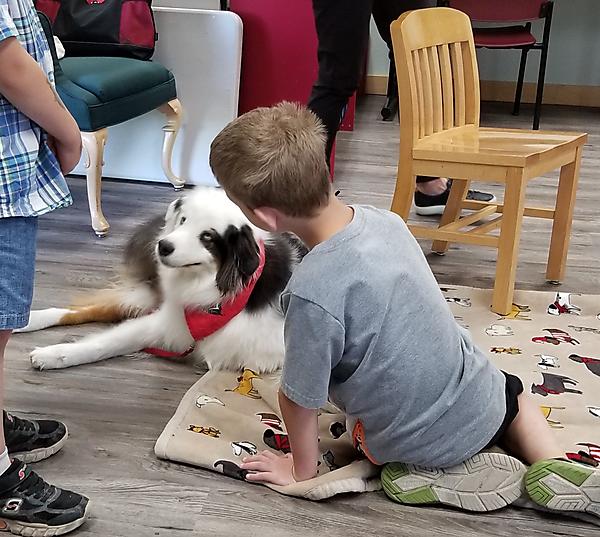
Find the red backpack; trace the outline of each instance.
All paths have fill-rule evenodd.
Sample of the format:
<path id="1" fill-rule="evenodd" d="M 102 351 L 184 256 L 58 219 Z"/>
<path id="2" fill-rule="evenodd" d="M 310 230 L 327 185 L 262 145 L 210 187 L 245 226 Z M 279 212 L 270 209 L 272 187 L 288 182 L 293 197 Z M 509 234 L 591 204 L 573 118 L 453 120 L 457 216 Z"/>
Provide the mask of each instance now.
<path id="1" fill-rule="evenodd" d="M 46 14 L 52 23 L 54 33 L 62 42 L 68 56 L 123 56 L 146 60 L 152 56 L 158 36 L 151 7 L 152 0 L 35 0 L 36 8 Z"/>

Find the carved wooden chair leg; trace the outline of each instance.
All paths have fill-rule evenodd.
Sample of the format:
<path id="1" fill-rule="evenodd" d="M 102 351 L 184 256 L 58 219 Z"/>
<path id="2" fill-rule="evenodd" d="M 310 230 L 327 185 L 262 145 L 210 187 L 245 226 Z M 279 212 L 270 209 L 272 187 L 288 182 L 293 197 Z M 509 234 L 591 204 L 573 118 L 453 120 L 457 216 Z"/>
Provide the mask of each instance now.
<path id="1" fill-rule="evenodd" d="M 108 132 L 106 128 L 93 132 L 82 132 L 82 143 L 85 154 L 85 161 L 87 181 L 87 192 L 92 225 L 94 231 L 98 237 L 105 236 L 108 232 L 110 226 L 103 214 L 101 206 L 101 186 L 104 149 Z"/>
<path id="2" fill-rule="evenodd" d="M 159 107 L 159 111 L 167 117 L 167 123 L 163 126 L 164 136 L 162 152 L 162 165 L 165 175 L 177 191 L 185 186 L 185 181 L 174 174 L 172 170 L 172 156 L 175 140 L 181 125 L 183 111 L 181 104 L 178 99 L 174 99 Z"/>

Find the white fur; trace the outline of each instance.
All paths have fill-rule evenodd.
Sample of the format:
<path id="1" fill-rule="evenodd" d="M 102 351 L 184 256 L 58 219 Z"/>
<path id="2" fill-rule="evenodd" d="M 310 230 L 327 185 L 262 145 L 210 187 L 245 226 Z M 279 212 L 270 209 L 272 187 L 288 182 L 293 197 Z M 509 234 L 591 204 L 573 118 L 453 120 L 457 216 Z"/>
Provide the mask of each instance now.
<path id="1" fill-rule="evenodd" d="M 61 308 L 49 308 L 42 310 L 35 310 L 30 313 L 29 323 L 23 328 L 14 330 L 15 333 L 22 333 L 35 331 L 59 325 L 63 316 L 70 313 L 74 313 L 73 310 Z"/>
<path id="2" fill-rule="evenodd" d="M 174 202 L 167 212 L 165 228 L 161 238 L 168 239 L 176 248 L 166 260 L 170 265 L 159 264 L 160 283 L 164 300 L 157 310 L 145 316 L 126 321 L 119 325 L 75 342 L 34 349 L 30 356 L 33 367 L 40 369 L 60 369 L 135 352 L 148 347 L 155 347 L 178 352 L 186 351 L 193 342 L 184 318 L 185 306 L 209 307 L 221 299 L 215 280 L 217 266 L 212 256 L 201 244 L 197 237 L 203 230 L 212 229 L 222 234 L 229 225 L 250 225 L 242 213 L 220 190 L 199 188 L 186 198 L 180 211 L 176 211 Z M 214 369 L 238 370 L 247 367 L 258 372 L 270 372 L 282 366 L 284 352 L 283 333 L 283 318 L 280 312 L 271 306 L 250 314 L 243 311 L 218 331 L 196 344 L 194 353 Z M 136 291 L 144 308 L 148 308 L 148 297 L 141 291 L 131 290 L 127 293 L 126 304 L 134 307 Z M 251 225 L 257 239 L 266 237 L 264 233 Z"/>

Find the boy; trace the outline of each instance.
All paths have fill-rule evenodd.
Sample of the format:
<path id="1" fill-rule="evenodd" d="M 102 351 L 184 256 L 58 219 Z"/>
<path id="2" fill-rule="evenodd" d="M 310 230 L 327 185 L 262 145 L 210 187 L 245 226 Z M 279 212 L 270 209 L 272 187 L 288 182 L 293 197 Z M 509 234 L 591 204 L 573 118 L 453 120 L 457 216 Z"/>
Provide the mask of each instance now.
<path id="1" fill-rule="evenodd" d="M 399 488 L 393 479 L 384 483 L 387 493 L 396 500 L 417 503 L 438 501 L 481 511 L 505 506 L 520 495 L 525 469 L 522 463 L 504 454 L 478 453 L 497 444 L 534 467 L 526 479 L 528 490 L 536 491 L 545 477 L 563 476 L 581 503 L 571 502 L 568 508 L 600 512 L 600 504 L 587 495 L 600 479 L 600 471 L 560 459 L 564 457 L 537 405 L 523 393 L 522 381 L 495 368 L 455 321 L 417 243 L 399 216 L 367 206 L 348 206 L 331 194 L 324 149 L 325 131 L 312 112 L 287 102 L 272 108 L 254 110 L 233 121 L 214 139 L 209 162 L 220 185 L 254 224 L 268 231 L 289 231 L 298 235 L 311 249 L 292 276 L 281 298 L 285 316 L 285 358 L 279 400 L 293 455 L 281 457 L 269 452 L 246 458 L 241 468 L 251 471 L 246 479 L 284 485 L 316 476 L 318 454 L 317 411 L 329 398 L 347 414 L 348 430 L 357 445 L 374 464 L 401 462 L 439 469 L 435 483 L 436 496 L 411 495 L 414 491 Z M 391 475 L 406 471 L 431 475 L 435 472 L 393 463 L 387 469 Z"/>
<path id="2" fill-rule="evenodd" d="M 2 252 L 0 259 L 0 375 L 3 370 L 4 352 L 12 330 L 27 325 L 33 289 L 37 216 L 71 203 L 71 198 L 63 176 L 74 168 L 80 158 L 81 138 L 77 124 L 57 98 L 53 88 L 53 65 L 49 48 L 31 0 L 0 0 L 0 245 Z M 23 420 L 4 412 L 0 428 L 0 530 L 22 535 L 60 535 L 79 527 L 85 521 L 88 499 L 78 494 L 55 487 L 43 481 L 25 462 L 36 462 L 56 453 L 67 439 L 67 429 L 61 422 L 46 420 Z M 3 375 L 0 379 L 0 406 L 4 403 Z M 9 454 L 20 458 L 9 459 Z"/>

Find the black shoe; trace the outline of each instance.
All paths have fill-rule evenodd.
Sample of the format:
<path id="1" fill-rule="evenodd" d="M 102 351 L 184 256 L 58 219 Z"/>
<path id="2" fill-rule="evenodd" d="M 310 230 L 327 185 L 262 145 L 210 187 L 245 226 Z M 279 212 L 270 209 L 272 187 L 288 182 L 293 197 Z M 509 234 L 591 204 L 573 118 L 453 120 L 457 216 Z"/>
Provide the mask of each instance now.
<path id="1" fill-rule="evenodd" d="M 68 437 L 68 432 L 66 427 L 63 423 L 52 420 L 28 420 L 16 417 L 4 411 L 3 416 L 4 431 L 7 449 L 11 457 L 19 459 L 27 463 L 37 462 L 49 457 L 59 451 L 63 446 Z"/>
<path id="2" fill-rule="evenodd" d="M 449 180 L 446 190 L 442 194 L 432 196 L 424 194 L 415 190 L 414 200 L 417 214 L 423 216 L 442 215 L 450 193 L 451 180 Z M 465 199 L 476 201 L 492 203 L 496 201 L 495 195 L 474 190 L 469 190 Z"/>
<path id="3" fill-rule="evenodd" d="M 76 493 L 58 488 L 47 483 L 24 463 L 15 459 L 7 471 L 0 477 L 0 531 L 8 531 L 16 535 L 31 537 L 46 537 L 62 535 L 71 531 L 82 525 L 86 518 L 89 505 L 89 500 L 85 497 Z"/>
<path id="4" fill-rule="evenodd" d="M 393 121 L 398 113 L 398 109 L 399 105 L 398 98 L 394 96 L 395 97 L 389 97 L 384 105 L 381 110 L 382 121 Z"/>

